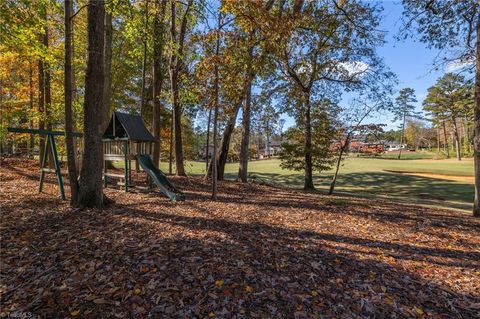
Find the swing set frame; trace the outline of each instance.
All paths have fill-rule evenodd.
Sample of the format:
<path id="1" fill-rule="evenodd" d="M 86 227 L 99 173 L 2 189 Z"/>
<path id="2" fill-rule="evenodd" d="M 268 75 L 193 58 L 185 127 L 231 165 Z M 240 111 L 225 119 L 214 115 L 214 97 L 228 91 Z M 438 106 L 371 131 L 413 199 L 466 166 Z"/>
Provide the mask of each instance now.
<path id="1" fill-rule="evenodd" d="M 44 183 L 45 173 L 55 173 L 57 178 L 57 184 L 58 182 L 60 196 L 62 200 L 66 199 L 64 188 L 63 180 L 61 170 L 60 162 L 58 158 L 58 153 L 55 140 L 55 136 L 65 136 L 67 133 L 60 131 L 56 131 L 36 129 L 14 128 L 7 128 L 8 132 L 15 133 L 32 134 L 39 135 L 47 137 L 42 156 L 40 160 L 41 164 L 40 171 L 39 192 L 42 192 Z M 47 163 L 47 158 L 50 156 L 54 164 L 54 169 L 48 168 L 50 167 L 45 167 Z M 83 137 L 82 133 L 74 132 L 71 134 L 75 137 Z"/>

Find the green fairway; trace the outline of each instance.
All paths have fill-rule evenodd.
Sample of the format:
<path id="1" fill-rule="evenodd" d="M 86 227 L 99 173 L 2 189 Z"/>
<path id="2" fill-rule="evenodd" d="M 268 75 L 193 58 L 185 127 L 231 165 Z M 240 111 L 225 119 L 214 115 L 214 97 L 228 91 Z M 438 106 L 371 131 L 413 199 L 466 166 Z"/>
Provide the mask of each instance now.
<path id="1" fill-rule="evenodd" d="M 474 188 L 468 177 L 473 175 L 473 159 L 465 159 L 460 162 L 454 159 L 442 160 L 423 159 L 411 160 L 403 160 L 376 158 L 349 157 L 343 162 L 336 186 L 336 191 L 367 195 L 377 195 L 400 198 L 405 198 L 407 202 L 422 202 L 426 199 L 432 202 L 438 202 L 438 205 L 467 208 L 473 200 Z M 303 172 L 295 172 L 281 169 L 279 159 L 253 161 L 249 162 L 249 178 L 261 182 L 296 188 L 303 188 Z M 333 170 L 315 175 L 315 185 L 321 190 L 327 190 L 332 177 Z M 205 163 L 188 161 L 185 166 L 188 175 L 205 174 Z M 238 163 L 228 163 L 225 172 L 225 178 L 231 180 L 236 179 L 238 170 Z M 455 181 L 439 176 L 416 176 L 397 173 L 398 172 L 406 172 L 453 176 L 460 177 L 466 177 L 464 181 Z M 168 165 L 162 162 L 161 169 L 168 172 Z"/>
<path id="2" fill-rule="evenodd" d="M 340 171 L 341 174 L 349 173 L 372 172 L 395 171 L 425 173 L 459 176 L 473 176 L 473 159 L 467 159 L 459 161 L 454 159 L 442 160 L 403 160 L 374 158 L 348 157 L 342 164 Z M 269 160 L 259 160 L 249 162 L 249 170 L 250 174 L 261 173 L 266 173 L 280 175 L 302 175 L 301 172 L 296 172 L 280 169 L 280 160 L 276 159 Z M 192 175 L 205 174 L 205 162 L 187 161 L 185 167 L 187 173 Z M 238 171 L 238 163 L 227 163 L 225 170 L 228 176 L 233 177 Z M 318 177 L 323 179 L 327 175 L 331 175 L 333 170 L 317 175 Z M 161 169 L 168 172 L 168 163 L 161 163 Z"/>
<path id="3" fill-rule="evenodd" d="M 369 195 L 391 197 L 402 199 L 410 203 L 426 202 L 451 207 L 468 208 L 473 199 L 474 190 L 473 181 L 473 159 L 465 159 L 459 161 L 452 159 L 438 160 L 428 159 L 402 160 L 379 158 L 349 157 L 342 164 L 336 186 L 336 192 L 346 192 L 363 195 Z M 251 161 L 249 165 L 249 179 L 258 182 L 299 189 L 303 187 L 303 172 L 296 172 L 280 169 L 280 160 L 276 159 L 265 160 Z M 315 186 L 320 190 L 327 190 L 333 175 L 333 170 L 314 175 Z M 205 175 L 205 162 L 187 161 L 184 166 L 188 175 Z M 237 179 L 238 163 L 227 163 L 225 171 L 225 179 L 230 180 Z M 168 172 L 168 163 L 161 163 L 160 167 L 163 171 Z M 401 172 L 429 174 L 433 176 L 402 174 Z"/>

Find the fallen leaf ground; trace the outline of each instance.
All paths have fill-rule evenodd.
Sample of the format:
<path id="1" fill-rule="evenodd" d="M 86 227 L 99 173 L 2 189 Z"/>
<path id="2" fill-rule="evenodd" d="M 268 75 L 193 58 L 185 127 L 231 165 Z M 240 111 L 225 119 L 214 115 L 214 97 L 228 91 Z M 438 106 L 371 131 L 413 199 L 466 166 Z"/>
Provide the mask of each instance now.
<path id="1" fill-rule="evenodd" d="M 51 176 L 44 194 L 37 194 L 38 166 L 32 161 L 5 159 L 0 168 L 1 242 L 0 286 L 2 318 L 13 312 L 31 313 L 39 318 L 382 318 L 480 318 L 480 222 L 464 213 L 349 197 L 329 197 L 315 193 L 297 192 L 258 185 L 244 185 L 233 182 L 219 183 L 219 202 L 209 200 L 209 186 L 201 179 L 173 179 L 188 196 L 185 202 L 171 203 L 157 191 L 125 193 L 109 187 L 105 193 L 117 203 L 103 211 L 92 210 L 74 211 L 56 197 L 55 181 Z"/>

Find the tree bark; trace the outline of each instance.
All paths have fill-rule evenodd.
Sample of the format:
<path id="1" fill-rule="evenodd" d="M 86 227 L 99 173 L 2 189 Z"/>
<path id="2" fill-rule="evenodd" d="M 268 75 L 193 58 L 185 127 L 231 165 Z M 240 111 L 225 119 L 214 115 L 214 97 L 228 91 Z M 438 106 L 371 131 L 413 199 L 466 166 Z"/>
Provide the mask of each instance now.
<path id="1" fill-rule="evenodd" d="M 162 0 L 159 8 L 159 1 L 155 2 L 154 31 L 153 42 L 154 40 L 153 65 L 153 117 L 152 121 L 153 133 L 156 140 L 154 144 L 153 155 L 153 161 L 158 167 L 160 158 L 160 116 L 161 108 L 160 97 L 164 79 L 163 56 L 164 44 L 165 46 L 164 35 L 165 31 L 164 24 L 164 19 L 166 8 L 166 0 Z"/>
<path id="2" fill-rule="evenodd" d="M 50 65 L 44 60 L 44 78 L 45 106 L 44 110 L 46 125 L 46 130 L 52 130 L 51 111 L 51 103 L 52 105 L 51 96 L 51 78 Z M 45 32 L 43 36 L 43 43 L 47 51 L 49 47 L 49 31 L 48 26 L 45 26 Z M 54 161 L 53 156 L 48 156 L 48 165 L 50 169 L 54 169 Z M 45 14 L 45 19 L 47 23 L 48 18 L 47 14 Z"/>
<path id="3" fill-rule="evenodd" d="M 403 147 L 404 137 L 405 128 L 406 116 L 404 112 L 403 116 L 403 120 L 401 134 L 400 146 L 399 153 L 397 159 L 401 160 L 401 155 Z"/>
<path id="4" fill-rule="evenodd" d="M 212 161 L 214 162 L 212 166 L 212 200 L 217 200 L 217 183 L 218 175 L 217 154 L 217 150 L 218 128 L 218 120 L 219 98 L 219 92 L 218 85 L 219 87 L 218 74 L 218 67 L 216 64 L 214 68 L 215 96 L 214 112 L 213 127 L 213 152 Z M 219 42 L 219 38 L 217 38 L 217 56 L 218 54 Z"/>
<path id="5" fill-rule="evenodd" d="M 143 44 L 143 48 L 142 71 L 141 93 L 140 106 L 140 116 L 143 116 L 144 110 L 145 99 L 146 79 L 147 57 L 147 52 L 148 42 L 146 38 L 145 39 L 146 33 L 147 28 L 148 30 L 148 24 L 149 20 L 148 17 L 149 13 L 148 11 L 149 1 L 147 0 L 145 2 L 144 31 L 143 38 L 142 40 Z M 155 33 L 155 26 L 153 32 Z M 157 3 L 156 1 L 155 4 Z M 137 165 L 138 167 L 138 162 Z"/>
<path id="6" fill-rule="evenodd" d="M 305 149 L 305 171 L 304 190 L 314 190 L 313 177 L 313 171 L 312 148 L 312 138 L 311 115 L 310 91 L 306 91 L 304 94 L 304 100 L 305 110 L 304 119 L 305 133 L 304 131 L 305 137 L 304 145 Z"/>
<path id="7" fill-rule="evenodd" d="M 212 199 L 217 201 L 217 187 L 218 173 L 217 150 L 218 128 L 218 122 L 219 100 L 219 75 L 218 64 L 216 63 L 214 67 L 214 95 L 215 93 L 214 110 L 213 140 L 214 146 L 213 153 L 212 178 Z M 215 54 L 218 59 L 220 48 L 220 42 L 221 20 L 221 14 L 219 11 L 218 16 L 218 21 L 216 45 Z"/>
<path id="8" fill-rule="evenodd" d="M 38 67 L 39 79 L 39 98 L 38 111 L 40 116 L 39 123 L 39 129 L 45 129 L 51 130 L 52 128 L 49 115 L 51 102 L 51 92 L 50 85 L 51 79 L 49 67 L 44 58 L 40 58 Z M 49 26 L 45 25 L 44 29 L 44 33 L 40 35 L 40 41 L 48 52 L 49 40 L 49 36 L 48 27 Z M 44 153 L 45 141 L 45 137 L 40 135 L 40 163 L 41 165 L 42 157 L 47 155 Z M 48 19 L 46 8 L 43 8 L 43 11 L 45 22 L 47 25 Z M 48 163 L 50 168 L 53 168 L 53 159 L 50 155 Z"/>
<path id="9" fill-rule="evenodd" d="M 72 90 L 72 104 L 77 100 L 77 92 L 74 61 L 75 53 L 75 47 L 74 28 L 74 24 L 72 20 L 70 29 L 71 35 L 71 40 L 72 72 L 71 76 Z M 78 182 L 79 171 L 80 167 L 80 160 L 78 154 L 78 141 L 76 137 L 73 137 L 74 149 L 74 156 L 76 165 L 76 169 L 77 181 Z M 73 131 L 77 130 L 75 113 L 72 113 L 72 117 Z M 73 6 L 73 0 L 71 0 L 72 4 Z M 73 8 L 72 11 L 73 14 Z"/>
<path id="10" fill-rule="evenodd" d="M 461 146 L 459 134 L 458 130 L 458 126 L 455 118 L 453 119 L 452 120 L 452 125 L 454 130 L 455 142 L 456 152 L 456 156 L 458 161 L 461 161 Z"/>
<path id="11" fill-rule="evenodd" d="M 44 121 L 45 116 L 44 112 L 45 108 L 45 80 L 44 67 L 44 63 L 41 57 L 38 62 L 38 105 L 37 110 L 39 114 L 38 127 L 39 130 L 45 130 L 45 119 Z M 46 155 L 44 154 L 45 142 L 45 138 L 43 135 L 39 135 L 39 164 L 42 165 L 42 158 Z"/>
<path id="12" fill-rule="evenodd" d="M 229 118 L 224 130 L 220 148 L 218 153 L 217 160 L 217 167 L 218 172 L 217 177 L 218 180 L 223 180 L 224 178 L 225 166 L 227 161 L 231 137 L 235 128 L 235 125 L 238 113 L 241 106 L 240 102 L 235 108 L 233 112 Z M 212 159 L 208 168 L 209 175 L 211 174 L 213 161 Z"/>
<path id="13" fill-rule="evenodd" d="M 84 143 L 85 147 L 80 175 L 78 201 L 77 205 L 80 207 L 92 207 L 103 208 L 102 177 L 102 161 L 103 157 L 101 136 L 103 132 L 101 130 L 102 118 L 97 115 L 107 111 L 104 103 L 104 56 L 105 52 L 104 48 L 105 42 L 105 15 L 104 0 L 89 0 L 88 5 L 88 53 L 85 83 L 84 118 Z"/>
<path id="14" fill-rule="evenodd" d="M 480 199 L 480 15 L 477 19 L 476 30 L 476 66 L 475 89 L 475 97 L 474 120 L 474 159 L 475 181 L 475 195 L 473 211 L 473 215 L 480 218 L 480 207 L 479 203 Z"/>
<path id="15" fill-rule="evenodd" d="M 71 198 L 70 202 L 72 206 L 76 204 L 78 200 L 78 189 L 77 172 L 75 154 L 75 145 L 72 133 L 73 131 L 72 99 L 73 95 L 73 83 L 72 58 L 73 54 L 72 47 L 72 27 L 71 18 L 73 11 L 73 0 L 65 0 L 64 3 L 65 44 L 64 79 L 64 91 L 65 113 L 65 126 L 66 138 L 67 160 L 68 173 L 71 193 Z"/>
<path id="16" fill-rule="evenodd" d="M 111 84 L 112 82 L 112 53 L 113 35 L 112 14 L 109 12 L 105 12 L 104 39 L 104 77 L 103 98 L 104 110 L 103 110 L 101 126 L 101 134 L 103 134 L 107 127 L 110 121 L 111 115 L 112 117 L 113 108 L 111 104 L 112 88 Z"/>
<path id="17" fill-rule="evenodd" d="M 446 127 L 446 122 L 444 121 L 442 122 L 444 137 L 444 149 L 446 153 L 446 157 L 447 159 L 450 158 L 449 147 L 448 143 L 448 139 Z"/>
<path id="18" fill-rule="evenodd" d="M 240 155 L 239 171 L 238 176 L 241 182 L 246 183 L 248 176 L 249 147 L 250 131 L 251 114 L 252 92 L 252 86 L 255 75 L 252 69 L 253 57 L 253 45 L 249 51 L 249 61 L 246 88 L 245 105 L 244 103 L 242 124 L 243 128 Z"/>
<path id="19" fill-rule="evenodd" d="M 206 164 L 205 170 L 206 168 L 205 174 L 205 178 L 206 180 L 209 176 L 209 154 L 210 134 L 210 127 L 212 111 L 212 108 L 210 108 L 208 113 L 206 138 L 205 155 L 206 153 L 205 166 Z"/>
<path id="20" fill-rule="evenodd" d="M 34 112 L 34 93 L 33 72 L 33 68 L 31 63 L 30 62 L 29 71 L 29 106 L 32 113 Z M 30 133 L 29 144 L 29 156 L 34 159 L 34 145 L 35 147 L 34 139 L 34 135 Z M 30 129 L 34 129 L 34 123 L 32 117 L 29 122 L 29 125 Z"/>
<path id="21" fill-rule="evenodd" d="M 180 104 L 179 93 L 179 76 L 183 66 L 183 52 L 184 44 L 187 28 L 187 20 L 189 12 L 194 0 L 189 0 L 181 21 L 180 30 L 178 40 L 177 37 L 176 26 L 175 22 L 176 18 L 176 14 L 175 1 L 171 1 L 171 38 L 178 48 L 175 47 L 170 60 L 170 77 L 173 105 L 173 120 L 175 143 L 175 152 L 176 174 L 179 176 L 185 176 L 184 160 L 182 136 L 182 123 L 181 125 L 182 108 Z"/>

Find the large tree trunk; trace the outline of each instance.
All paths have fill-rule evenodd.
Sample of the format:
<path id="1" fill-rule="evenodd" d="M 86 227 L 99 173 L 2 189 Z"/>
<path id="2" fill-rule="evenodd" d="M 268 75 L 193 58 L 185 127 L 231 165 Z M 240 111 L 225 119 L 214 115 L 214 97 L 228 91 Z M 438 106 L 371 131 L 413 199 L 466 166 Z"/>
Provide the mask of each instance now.
<path id="1" fill-rule="evenodd" d="M 159 8 L 159 1 L 155 2 L 154 32 L 153 39 L 154 42 L 153 47 L 154 51 L 153 62 L 153 117 L 152 121 L 153 133 L 156 140 L 154 144 L 153 155 L 153 161 L 158 167 L 160 158 L 160 112 L 161 110 L 160 97 L 164 79 L 163 57 L 164 43 L 165 45 L 164 36 L 165 31 L 164 24 L 164 19 L 166 8 L 166 0 L 163 0 Z"/>
<path id="2" fill-rule="evenodd" d="M 181 116 L 182 112 L 180 104 L 178 88 L 178 75 L 175 71 L 171 77 L 173 96 L 173 128 L 175 148 L 175 154 L 176 174 L 179 176 L 186 176 L 184 166 L 183 143 L 182 139 L 182 135 Z"/>
<path id="3" fill-rule="evenodd" d="M 112 53 L 113 35 L 112 14 L 106 11 L 105 16 L 105 22 L 104 28 L 105 36 L 104 51 L 104 80 L 103 95 L 104 111 L 102 115 L 101 130 L 101 135 L 105 131 L 110 121 L 111 115 L 112 117 L 113 108 L 111 104 L 112 88 Z"/>
<path id="4" fill-rule="evenodd" d="M 80 175 L 79 186 L 78 206 L 83 207 L 93 207 L 102 208 L 103 204 L 102 179 L 102 145 L 101 118 L 97 115 L 105 113 L 104 96 L 104 63 L 105 27 L 104 28 L 105 15 L 104 0 L 89 0 L 88 5 L 88 56 L 85 83 L 84 118 L 84 143 L 85 147 Z"/>
<path id="5" fill-rule="evenodd" d="M 64 73 L 64 91 L 65 113 L 65 127 L 66 137 L 67 159 L 68 174 L 70 183 L 71 196 L 70 205 L 75 205 L 78 200 L 78 188 L 75 147 L 74 139 L 72 135 L 73 129 L 72 100 L 73 94 L 73 83 L 72 58 L 73 54 L 72 47 L 72 27 L 71 18 L 73 11 L 73 0 L 65 0 L 64 4 L 65 8 L 64 7 L 65 39 L 65 50 Z"/>
<path id="6" fill-rule="evenodd" d="M 249 67 L 249 72 L 247 76 L 246 92 L 244 108 L 243 109 L 243 117 L 242 124 L 243 128 L 241 144 L 240 157 L 239 170 L 238 177 L 243 183 L 247 182 L 248 172 L 249 150 L 250 129 L 251 115 L 252 91 L 252 86 L 255 75 L 252 69 L 251 64 Z M 249 64 L 252 63 L 253 47 L 250 50 L 250 60 Z"/>
<path id="7" fill-rule="evenodd" d="M 304 190 L 314 190 L 313 177 L 313 170 L 312 147 L 312 138 L 311 115 L 310 92 L 304 92 L 304 102 L 305 110 L 304 119 L 305 139 L 304 143 L 305 151 L 305 171 Z"/>
<path id="8" fill-rule="evenodd" d="M 176 26 L 175 22 L 176 18 L 176 14 L 175 1 L 171 1 L 171 40 L 179 47 L 174 49 L 170 62 L 170 75 L 173 105 L 173 120 L 175 143 L 175 152 L 176 174 L 179 176 L 186 176 L 184 166 L 183 144 L 182 139 L 182 123 L 181 125 L 182 108 L 180 104 L 179 93 L 179 76 L 183 66 L 183 52 L 184 44 L 187 28 L 187 21 L 190 9 L 193 3 L 193 0 L 189 0 L 183 16 L 181 22 L 179 37 L 177 40 Z"/>
<path id="9" fill-rule="evenodd" d="M 476 40 L 476 67 L 475 90 L 475 98 L 474 121 L 474 158 L 475 180 L 475 197 L 473 211 L 473 215 L 480 218 L 480 207 L 479 203 L 480 199 L 480 15 L 477 19 L 476 31 L 477 35 Z"/>
<path id="10" fill-rule="evenodd" d="M 74 24 L 72 20 L 71 27 L 71 45 L 72 67 L 71 81 L 72 85 L 72 103 L 77 102 L 77 92 L 74 61 L 75 53 L 75 45 L 74 28 Z M 76 137 L 73 137 L 74 149 L 74 156 L 76 165 L 76 169 L 77 179 L 79 174 L 80 164 L 78 145 L 78 141 Z M 75 113 L 72 113 L 73 131 L 77 131 L 76 120 Z M 72 0 L 72 6 L 74 1 Z M 73 13 L 73 8 L 72 11 Z"/>
<path id="11" fill-rule="evenodd" d="M 143 116 L 145 104 L 146 77 L 147 61 L 147 54 L 148 42 L 146 36 L 146 30 L 148 29 L 148 25 L 149 19 L 148 20 L 149 11 L 148 13 L 149 5 L 149 1 L 147 0 L 145 2 L 144 30 L 143 39 L 142 37 L 143 47 L 142 72 L 141 92 L 140 107 L 140 111 L 139 109 L 140 116 Z M 136 165 L 136 169 L 138 170 L 138 162 Z M 154 28 L 154 34 L 156 31 L 155 26 Z M 157 1 L 154 3 L 157 4 Z M 154 37 L 155 39 L 155 34 Z"/>
<path id="12" fill-rule="evenodd" d="M 214 69 L 214 88 L 215 94 L 214 109 L 213 141 L 214 145 L 213 154 L 214 154 L 212 159 L 214 163 L 213 162 L 212 169 L 212 199 L 215 200 L 217 199 L 217 185 L 218 175 L 217 152 L 218 126 L 219 97 L 219 75 L 218 64 L 215 64 Z M 216 44 L 216 48 L 215 52 L 217 59 L 219 55 L 220 43 L 221 19 L 221 13 L 219 12 Z"/>
<path id="13" fill-rule="evenodd" d="M 148 6 L 149 2 L 146 0 L 145 3 L 145 11 L 144 31 L 142 39 L 143 45 L 143 49 L 142 70 L 141 93 L 140 102 L 139 113 L 141 117 L 143 117 L 145 100 L 146 80 L 147 57 L 147 46 L 146 31 L 148 28 Z M 139 172 L 140 168 L 139 161 L 135 159 L 135 172 Z M 139 150 L 139 145 L 137 143 L 137 154 Z M 155 27 L 154 30 L 155 33 Z M 155 102 L 155 97 L 154 100 Z"/>
<path id="14" fill-rule="evenodd" d="M 453 119 L 452 120 L 452 124 L 454 131 L 455 142 L 456 152 L 456 156 L 458 161 L 462 160 L 461 159 L 461 145 L 460 138 L 458 130 L 458 126 L 455 118 Z"/>

